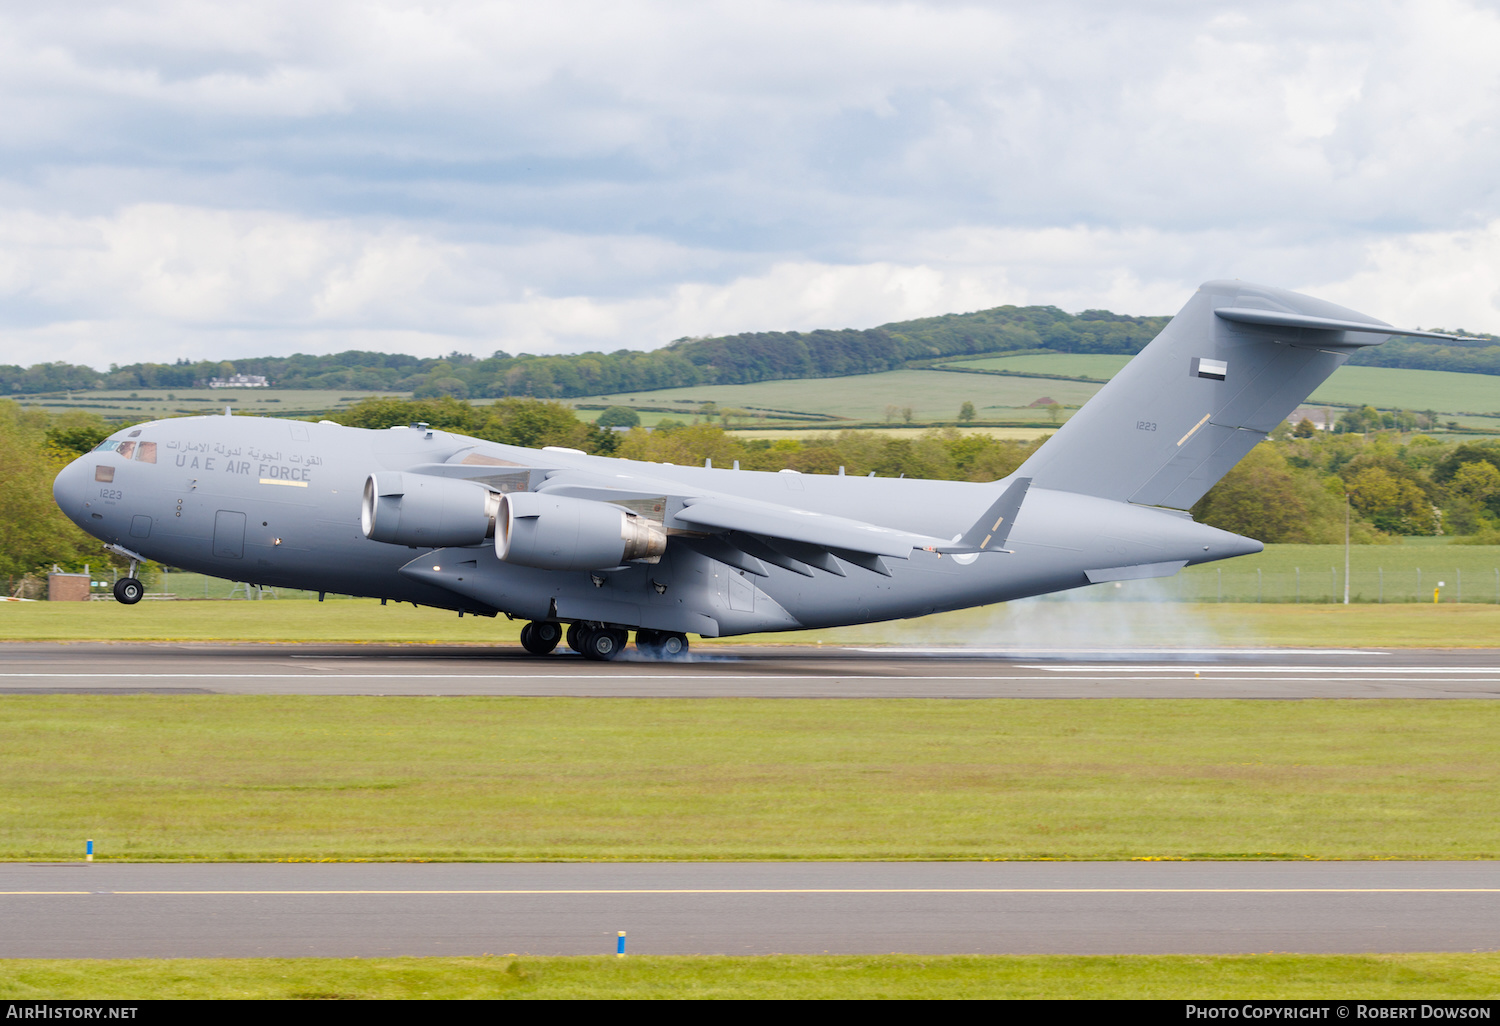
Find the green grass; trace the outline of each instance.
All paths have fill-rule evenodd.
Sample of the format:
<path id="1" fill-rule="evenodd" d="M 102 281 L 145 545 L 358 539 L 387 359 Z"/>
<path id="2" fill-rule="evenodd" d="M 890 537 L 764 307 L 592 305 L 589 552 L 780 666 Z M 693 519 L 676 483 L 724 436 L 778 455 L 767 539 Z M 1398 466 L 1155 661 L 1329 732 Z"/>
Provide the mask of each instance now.
<path id="1" fill-rule="evenodd" d="M 1140 600 L 1152 595 L 1170 598 L 1179 587 L 1213 599 L 1216 579 L 1204 574 L 1190 582 L 1130 582 L 1118 590 L 1104 588 L 912 619 L 833 629 L 750 635 L 721 640 L 728 644 L 825 645 L 972 645 L 1073 648 L 1161 646 L 1394 647 L 1500 647 L 1500 607 L 1482 590 L 1490 584 L 1482 574 L 1465 592 L 1467 603 L 1430 603 L 1385 604 L 1188 602 L 1168 604 Z M 0 603 L 0 641 L 141 641 L 517 645 L 521 621 L 475 617 L 366 600 L 330 600 L 322 604 L 270 599 L 258 602 L 148 602 L 126 607 L 110 601 L 83 603 Z M 1225 579 L 1226 593 L 1254 588 L 1253 575 Z M 1304 587 L 1329 589 L 1327 569 L 1309 575 Z M 696 646 L 720 644 L 712 639 L 693 640 Z"/>
<path id="2" fill-rule="evenodd" d="M 19 641 L 180 641 L 446 643 L 517 643 L 522 622 L 496 618 L 460 616 L 453 612 L 394 604 L 382 607 L 377 600 L 331 600 L 319 603 L 288 599 L 256 601 L 147 601 L 131 607 L 108 601 L 81 603 L 0 603 L 0 640 Z"/>
<path id="3" fill-rule="evenodd" d="M 473 860 L 791 859 L 1500 858 L 1500 703 L 1485 701 L 984 700 L 635 699 L 11 694 L 0 699 L 0 859 L 77 859 L 85 838 L 95 839 L 98 860 L 446 859 Z"/>
<path id="4" fill-rule="evenodd" d="M 331 959 L 6 960 L 0 975 L 0 1000 L 287 999 L 796 999 L 861 998 L 1284 1000 L 1494 999 L 1500 992 L 1500 954 L 1409 954 L 1372 955 L 1108 956 L 918 956 L 914 955 L 715 957 L 702 956 L 393 958 Z"/>
<path id="5" fill-rule="evenodd" d="M 1440 600 L 1451 603 L 1462 597 L 1464 603 L 1500 603 L 1500 546 L 1440 545 L 1441 539 L 1420 539 L 1409 544 L 1352 546 L 1350 550 L 1350 590 L 1352 603 L 1431 602 L 1434 588 L 1441 582 Z M 1120 591 L 1123 597 L 1135 588 L 1137 593 L 1193 601 L 1215 601 L 1219 598 L 1221 581 L 1224 600 L 1254 603 L 1258 595 L 1264 602 L 1342 602 L 1344 549 L 1342 545 L 1271 545 L 1262 553 L 1184 570 L 1171 581 L 1129 582 Z"/>

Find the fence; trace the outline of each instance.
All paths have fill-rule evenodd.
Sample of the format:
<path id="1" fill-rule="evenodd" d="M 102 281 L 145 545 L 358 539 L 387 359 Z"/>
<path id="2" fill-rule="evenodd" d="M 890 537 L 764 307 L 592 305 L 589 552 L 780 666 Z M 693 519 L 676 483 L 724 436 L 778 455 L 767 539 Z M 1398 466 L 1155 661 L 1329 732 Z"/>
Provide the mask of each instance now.
<path id="1" fill-rule="evenodd" d="M 1126 582 L 1083 589 L 1082 596 L 1099 600 L 1209 602 L 1342 603 L 1344 595 L 1344 568 L 1305 566 L 1286 571 L 1243 570 L 1207 567 L 1184 571 L 1171 578 Z M 1500 567 L 1483 570 L 1433 567 L 1357 569 L 1349 574 L 1349 602 L 1354 603 L 1432 603 L 1436 590 L 1438 602 L 1500 604 Z"/>

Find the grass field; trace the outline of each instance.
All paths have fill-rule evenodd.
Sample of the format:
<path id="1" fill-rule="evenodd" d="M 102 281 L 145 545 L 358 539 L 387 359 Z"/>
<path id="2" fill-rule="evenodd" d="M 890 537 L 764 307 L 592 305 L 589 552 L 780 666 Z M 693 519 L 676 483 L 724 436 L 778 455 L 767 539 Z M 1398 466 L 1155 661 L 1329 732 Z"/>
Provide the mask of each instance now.
<path id="1" fill-rule="evenodd" d="M 1485 701 L 984 700 L 638 699 L 11 694 L 0 727 L 0 859 L 76 859 L 85 838 L 95 839 L 97 860 L 447 859 L 468 860 L 794 859 L 1493 858 L 1500 856 L 1500 703 Z"/>
<path id="2" fill-rule="evenodd" d="M 1391 647 L 1500 647 L 1500 607 L 1491 602 L 1386 604 L 1186 603 L 1142 601 L 1143 593 L 1119 590 L 1126 600 L 1094 600 L 1083 592 L 905 620 L 843 628 L 741 636 L 723 642 L 806 645 L 871 644 L 1078 648 L 1156 646 Z M 373 600 L 332 600 L 311 606 L 303 601 L 269 600 L 254 602 L 148 602 L 126 607 L 110 601 L 86 603 L 0 603 L 0 641 L 123 641 L 517 644 L 521 621 L 459 616 L 451 612 L 394 605 L 383 607 Z M 693 645 L 711 647 L 716 642 L 704 638 Z M 1212 579 L 1193 586 L 1211 590 Z"/>
<path id="3" fill-rule="evenodd" d="M 1087 999 L 1272 1000 L 1493 999 L 1500 994 L 1500 956 L 1493 953 L 1456 954 L 1167 956 L 839 956 L 555 958 L 494 956 L 468 958 L 67 960 L 11 959 L 0 974 L 0 1000 L 294 999 Z"/>

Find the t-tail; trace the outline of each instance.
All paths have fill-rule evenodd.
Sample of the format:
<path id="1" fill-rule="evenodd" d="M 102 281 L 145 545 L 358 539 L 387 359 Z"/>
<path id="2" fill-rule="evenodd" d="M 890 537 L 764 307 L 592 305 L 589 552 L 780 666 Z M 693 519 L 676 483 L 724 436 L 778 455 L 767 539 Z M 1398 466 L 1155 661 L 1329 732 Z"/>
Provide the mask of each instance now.
<path id="1" fill-rule="evenodd" d="M 1187 509 L 1300 405 L 1327 377 L 1361 347 L 1379 344 L 1392 335 L 1454 338 L 1436 333 L 1397 329 L 1364 314 L 1295 292 L 1235 281 L 1206 282 L 1165 329 L 1022 466 L 1016 476 L 1032 478 L 1032 487 L 1083 494 L 1142 505 Z"/>

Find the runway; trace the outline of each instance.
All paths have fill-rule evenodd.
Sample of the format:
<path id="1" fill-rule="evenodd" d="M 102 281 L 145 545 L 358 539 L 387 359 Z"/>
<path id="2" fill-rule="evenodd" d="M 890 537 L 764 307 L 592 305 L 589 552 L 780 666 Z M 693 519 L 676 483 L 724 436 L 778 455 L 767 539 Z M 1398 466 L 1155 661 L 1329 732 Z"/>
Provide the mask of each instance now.
<path id="1" fill-rule="evenodd" d="M 613 953 L 617 930 L 627 930 L 627 951 L 639 954 L 910 953 L 1160 953 L 1469 951 L 1500 948 L 1500 868 L 1493 863 L 856 863 L 0 865 L 0 903 L 7 927 L 0 935 L 0 957 L 247 957 Z"/>
<path id="2" fill-rule="evenodd" d="M 1356 698 L 1500 698 L 1500 650 L 1121 650 L 1071 651 L 699 645 L 688 662 L 589 662 L 568 652 L 533 658 L 519 648 L 406 645 L 93 643 L 4 643 L 0 650 L 0 693 L 135 694 L 470 695 L 615 697 L 916 698 L 1224 698 L 1249 699 Z"/>

